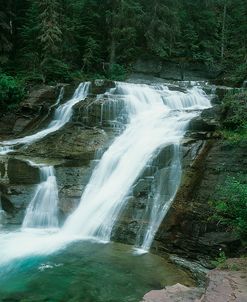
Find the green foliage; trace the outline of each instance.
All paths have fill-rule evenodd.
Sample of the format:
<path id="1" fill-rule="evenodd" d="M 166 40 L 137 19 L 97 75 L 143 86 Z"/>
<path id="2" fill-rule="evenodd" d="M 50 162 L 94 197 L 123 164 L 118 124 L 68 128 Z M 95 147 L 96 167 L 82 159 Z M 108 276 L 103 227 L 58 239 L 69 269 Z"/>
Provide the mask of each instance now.
<path id="1" fill-rule="evenodd" d="M 9 72 L 26 73 L 29 79 L 46 82 L 70 79 L 69 72 L 79 70 L 86 74 L 101 73 L 106 72 L 105 66 L 116 64 L 129 67 L 139 57 L 170 59 L 180 62 L 196 61 L 205 63 L 210 66 L 216 64 L 226 71 L 225 79 L 232 83 L 239 85 L 247 76 L 246 54 L 247 36 L 247 2 L 243 0 L 148 0 L 70 0 L 12 0 L 0 2 L 0 63 Z M 115 78 L 121 71 L 115 71 L 115 66 L 109 76 Z"/>
<path id="2" fill-rule="evenodd" d="M 219 256 L 214 260 L 212 262 L 213 265 L 218 268 L 227 268 L 226 263 L 227 258 L 224 251 L 220 251 Z"/>
<path id="3" fill-rule="evenodd" d="M 16 78 L 0 73 L 0 109 L 5 111 L 6 110 L 14 108 L 18 103 L 22 101 L 26 94 L 25 91 L 24 85 L 19 81 Z"/>
<path id="4" fill-rule="evenodd" d="M 224 97 L 222 109 L 223 109 L 224 120 L 222 121 L 223 125 L 226 130 L 236 130 L 243 131 L 243 133 L 245 133 L 247 126 L 247 92 L 244 90 L 240 91 L 231 91 Z"/>
<path id="5" fill-rule="evenodd" d="M 247 238 L 247 188 L 246 175 L 239 175 L 236 177 L 232 177 L 228 176 L 224 184 L 219 188 L 217 200 L 212 201 L 211 205 L 212 205 L 215 211 L 215 216 L 214 214 L 213 219 L 227 226 L 235 231 L 243 237 L 241 238 Z"/>
<path id="6" fill-rule="evenodd" d="M 124 67 L 118 64 L 114 64 L 112 65 L 111 65 L 107 74 L 107 78 L 112 79 L 110 80 L 124 81 L 126 79 L 127 73 Z"/>

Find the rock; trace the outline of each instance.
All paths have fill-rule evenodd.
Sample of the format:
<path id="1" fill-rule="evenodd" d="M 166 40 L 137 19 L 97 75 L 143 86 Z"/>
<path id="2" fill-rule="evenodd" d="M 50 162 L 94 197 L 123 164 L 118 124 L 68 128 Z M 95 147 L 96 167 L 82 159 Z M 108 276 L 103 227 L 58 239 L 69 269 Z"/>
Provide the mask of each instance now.
<path id="1" fill-rule="evenodd" d="M 112 81 L 104 79 L 97 79 L 93 81 L 91 88 L 91 93 L 95 95 L 101 94 L 105 93 L 108 89 L 116 87 L 114 81 Z"/>
<path id="2" fill-rule="evenodd" d="M 85 101 L 78 104 L 74 106 L 74 114 L 72 120 L 75 122 L 79 122 L 90 127 L 113 127 L 113 120 L 116 124 L 120 115 L 124 110 L 124 104 L 122 100 L 118 98 L 106 98 L 102 96 L 98 98 L 92 97 L 88 97 Z M 121 123 L 123 118 L 125 117 L 121 114 L 121 120 L 119 120 L 119 123 Z"/>
<path id="3" fill-rule="evenodd" d="M 142 302 L 192 302 L 199 301 L 197 300 L 201 297 L 203 290 L 204 289 L 198 288 L 191 288 L 178 283 L 172 286 L 168 286 L 164 289 L 160 290 L 153 290 L 146 294 L 143 299 Z"/>
<path id="4" fill-rule="evenodd" d="M 152 74 L 156 75 L 160 74 L 160 73 L 162 69 L 162 61 L 157 59 L 145 59 L 147 60 L 138 59 L 133 66 L 133 68 L 134 72 L 148 74 Z"/>
<path id="5" fill-rule="evenodd" d="M 18 133 L 22 132 L 25 127 L 30 123 L 30 119 L 26 118 L 18 118 L 15 123 L 14 126 L 13 131 L 16 133 Z"/>
<path id="6" fill-rule="evenodd" d="M 247 88 L 247 78 L 245 81 L 244 79 L 242 86 L 243 88 Z"/>
<path id="7" fill-rule="evenodd" d="M 13 214 L 15 210 L 15 207 L 14 206 L 8 197 L 0 192 L 0 200 L 2 209 L 7 213 Z"/>
<path id="8" fill-rule="evenodd" d="M 246 260 L 240 259 L 230 259 L 227 261 L 227 265 L 231 265 L 231 270 L 223 270 L 215 269 L 207 273 L 207 282 L 204 289 L 200 287 L 198 288 L 192 288 L 179 284 L 169 286 L 164 289 L 160 290 L 155 290 L 151 291 L 144 296 L 142 302 L 189 302 L 230 302 L 234 301 L 239 302 L 247 302 L 247 279 Z"/>
<path id="9" fill-rule="evenodd" d="M 13 158 L 10 158 L 8 162 L 7 172 L 10 184 L 35 184 L 39 183 L 40 179 L 39 169 L 30 165 L 24 161 Z"/>
<path id="10" fill-rule="evenodd" d="M 94 158 L 95 152 L 104 146 L 107 141 L 108 137 L 106 133 L 102 130 L 94 128 L 89 129 L 82 126 L 72 124 L 68 123 L 64 128 L 54 133 L 31 145 L 19 150 L 18 152 L 22 152 L 26 154 L 32 154 L 32 156 L 51 158 L 64 159 L 77 159 L 89 161 L 89 160 Z"/>
<path id="11" fill-rule="evenodd" d="M 209 67 L 204 64 L 195 62 L 168 61 L 164 61 L 154 58 L 145 59 L 139 58 L 133 66 L 133 72 L 141 74 L 150 74 L 157 77 L 170 80 L 198 80 L 215 79 L 220 75 L 221 71 L 217 66 Z"/>
<path id="12" fill-rule="evenodd" d="M 198 302 L 210 302 L 214 301 L 221 302 L 229 302 L 233 301 L 240 302 L 247 302 L 247 275 L 246 271 L 227 271 L 213 270 L 207 274 L 208 284 L 205 293 Z"/>
<path id="13" fill-rule="evenodd" d="M 49 86 L 43 85 L 38 88 L 39 87 L 33 87 L 32 91 L 30 92 L 29 97 L 20 104 L 22 110 L 27 109 L 27 110 L 30 109 L 30 110 L 35 109 L 41 104 L 45 103 L 44 102 L 52 104 L 55 100 L 57 96 L 57 90 L 55 86 Z"/>
<path id="14" fill-rule="evenodd" d="M 213 120 L 211 120 L 205 119 L 200 116 L 194 118 L 190 121 L 188 129 L 191 131 L 198 132 L 212 132 L 216 130 L 218 125 L 217 121 Z"/>
<path id="15" fill-rule="evenodd" d="M 172 206 L 157 233 L 154 247 L 158 253 L 173 253 L 183 257 L 196 260 L 205 261 L 204 265 L 208 266 L 206 262 L 210 263 L 210 259 L 218 257 L 220 248 L 223 248 L 227 255 L 234 255 L 241 247 L 238 237 L 226 231 L 226 227 L 211 220 L 213 214 L 212 209 L 209 205 L 209 201 L 217 198 L 217 190 L 218 186 L 222 185 L 228 175 L 235 175 L 240 171 L 245 174 L 247 173 L 246 151 L 246 144 L 238 144 L 234 145 L 218 139 L 216 140 L 209 140 L 198 145 L 197 141 L 194 148 L 195 150 L 196 158 L 192 160 L 193 156 L 192 147 L 188 146 L 183 147 L 184 151 L 183 166 L 184 164 L 184 173 L 180 187 Z"/>

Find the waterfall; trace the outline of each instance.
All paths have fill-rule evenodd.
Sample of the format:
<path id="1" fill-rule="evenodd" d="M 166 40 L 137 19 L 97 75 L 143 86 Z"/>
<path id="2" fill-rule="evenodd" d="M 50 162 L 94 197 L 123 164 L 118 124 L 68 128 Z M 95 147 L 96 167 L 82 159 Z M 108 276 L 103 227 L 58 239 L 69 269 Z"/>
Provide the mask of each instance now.
<path id="1" fill-rule="evenodd" d="M 73 111 L 73 107 L 74 105 L 87 97 L 90 85 L 90 82 L 86 82 L 80 84 L 77 88 L 72 98 L 64 104 L 61 104 L 55 111 L 53 120 L 49 124 L 46 129 L 44 129 L 32 135 L 26 136 L 25 137 L 2 142 L 3 147 L 0 147 L 0 155 L 7 154 L 14 151 L 14 146 L 22 144 L 30 144 L 36 141 L 41 139 L 49 134 L 58 130 L 62 128 L 70 119 L 72 115 Z M 59 96 L 55 104 L 59 104 L 62 98 L 64 93 L 63 88 L 61 88 Z"/>
<path id="2" fill-rule="evenodd" d="M 178 189 L 180 182 L 182 171 L 179 148 L 179 144 L 174 144 L 172 147 L 172 158 L 170 163 L 164 168 L 159 171 L 156 181 L 155 181 L 152 189 L 154 192 L 154 196 L 148 198 L 148 204 L 146 208 L 148 218 L 144 218 L 148 221 L 146 228 L 145 223 L 140 229 L 137 236 L 137 246 L 139 249 L 139 251 L 147 251 L 149 250 L 154 239 L 156 233 L 162 221 L 169 209 Z M 140 244 L 140 238 L 144 241 Z"/>
<path id="3" fill-rule="evenodd" d="M 147 164 L 154 156 L 158 148 L 173 145 L 178 145 L 186 130 L 187 125 L 192 118 L 199 114 L 199 110 L 210 107 L 210 102 L 199 88 L 193 88 L 186 93 L 171 91 L 165 86 L 161 86 L 153 87 L 145 85 L 139 85 L 123 83 L 116 83 L 116 89 L 111 91 L 116 95 L 119 95 L 124 101 L 124 114 L 127 115 L 127 124 L 124 131 L 115 140 L 109 148 L 104 154 L 95 169 L 88 184 L 85 189 L 78 207 L 68 218 L 63 228 L 63 232 L 73 234 L 79 234 L 85 237 L 92 237 L 107 241 L 110 240 L 112 228 L 125 204 L 133 185 Z M 180 178 L 180 160 L 178 155 L 178 151 L 175 151 L 173 161 L 169 173 L 171 177 L 167 186 L 169 186 L 166 205 L 170 204 L 176 192 Z M 160 211 L 152 211 L 152 216 L 144 244 L 150 247 L 150 243 L 158 226 L 155 222 L 161 221 L 166 210 L 166 206 L 159 205 Z M 157 197 L 155 203 L 158 204 L 160 199 Z"/>
<path id="4" fill-rule="evenodd" d="M 116 88 L 107 93 L 115 100 L 114 109 L 117 101 L 121 102 L 120 111 L 117 110 L 118 117 L 113 112 L 114 122 L 122 126 L 118 128 L 120 133 L 99 160 L 83 193 L 78 207 L 66 220 L 63 227 L 54 233 L 51 228 L 57 227 L 57 190 L 53 167 L 41 167 L 42 181 L 38 186 L 35 195 L 28 208 L 23 223 L 23 227 L 15 232 L 0 233 L 0 265 L 5 265 L 16 259 L 33 255 L 43 255 L 52 253 L 73 241 L 85 238 L 93 238 L 99 240 L 110 241 L 112 229 L 120 214 L 126 204 L 136 182 L 150 162 L 154 160 L 158 151 L 166 147 L 173 148 L 171 159 L 167 166 L 161 170 L 153 185 L 154 197 L 148 201 L 149 220 L 147 227 L 142 228 L 139 235 L 142 240 L 138 245 L 147 250 L 149 249 L 159 226 L 168 210 L 173 200 L 180 182 L 181 174 L 181 165 L 179 152 L 180 142 L 184 135 L 188 124 L 191 119 L 199 114 L 202 109 L 210 107 L 210 101 L 199 87 L 188 89 L 186 93 L 175 91 L 171 91 L 164 85 L 153 86 L 122 83 L 116 83 Z M 73 102 L 77 102 L 79 97 L 75 92 Z M 103 121 L 103 112 L 106 108 L 102 106 L 102 111 L 100 121 Z M 66 114 L 67 110 L 62 114 L 70 117 Z"/>
<path id="5" fill-rule="evenodd" d="M 25 217 L 24 218 L 22 226 L 25 228 L 54 228 L 58 227 L 58 190 L 57 185 L 56 178 L 54 174 L 54 169 L 52 166 L 40 167 L 40 176 L 41 182 L 38 186 L 36 190 L 35 194 L 32 200 L 27 208 Z"/>

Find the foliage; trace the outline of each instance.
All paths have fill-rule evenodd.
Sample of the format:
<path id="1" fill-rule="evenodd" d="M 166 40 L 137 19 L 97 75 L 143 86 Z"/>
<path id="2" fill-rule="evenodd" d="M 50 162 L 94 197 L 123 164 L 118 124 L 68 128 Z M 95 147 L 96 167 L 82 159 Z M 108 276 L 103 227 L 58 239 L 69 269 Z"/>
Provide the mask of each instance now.
<path id="1" fill-rule="evenodd" d="M 246 132 L 247 124 L 247 92 L 244 90 L 240 91 L 234 91 L 230 92 L 224 97 L 222 109 L 223 109 L 223 117 L 224 115 L 223 125 L 226 130 L 238 130 L 243 132 L 244 133 Z"/>
<path id="2" fill-rule="evenodd" d="M 246 175 L 239 175 L 236 177 L 232 177 L 228 176 L 224 184 L 219 188 L 217 200 L 212 201 L 211 205 L 212 205 L 215 211 L 215 216 L 214 214 L 213 219 L 227 226 L 235 231 L 243 237 L 241 238 L 247 238 L 247 188 Z"/>
<path id="3" fill-rule="evenodd" d="M 218 257 L 216 257 L 216 259 L 212 261 L 212 263 L 215 267 L 220 268 L 226 268 L 226 262 L 227 258 L 224 251 L 221 250 Z"/>
<path id="4" fill-rule="evenodd" d="M 112 80 L 124 81 L 126 78 L 126 69 L 122 66 L 118 64 L 115 64 L 111 65 L 108 72 L 107 73 L 107 78 L 111 79 Z"/>
<path id="5" fill-rule="evenodd" d="M 16 104 L 17 104 L 22 101 L 26 94 L 25 91 L 24 86 L 20 81 L 13 77 L 0 73 L 0 107 L 2 110 L 14 108 Z"/>
<path id="6" fill-rule="evenodd" d="M 158 0 L 151 1 L 145 0 L 51 0 L 12 0 L 0 2 L 0 63 L 5 70 L 14 74 L 17 72 L 26 73 L 30 79 L 46 82 L 62 80 L 66 81 L 70 79 L 69 73 L 79 70 L 85 74 L 100 73 L 106 73 L 106 66 L 111 66 L 114 70 L 109 72 L 109 76 L 114 78 L 119 71 L 115 71 L 113 64 L 117 64 L 127 68 L 140 56 L 149 58 L 170 59 L 180 62 L 196 61 L 205 63 L 210 66 L 216 64 L 221 66 L 226 72 L 225 79 L 232 83 L 239 85 L 247 76 L 246 54 L 247 50 L 247 2 L 243 0 Z"/>

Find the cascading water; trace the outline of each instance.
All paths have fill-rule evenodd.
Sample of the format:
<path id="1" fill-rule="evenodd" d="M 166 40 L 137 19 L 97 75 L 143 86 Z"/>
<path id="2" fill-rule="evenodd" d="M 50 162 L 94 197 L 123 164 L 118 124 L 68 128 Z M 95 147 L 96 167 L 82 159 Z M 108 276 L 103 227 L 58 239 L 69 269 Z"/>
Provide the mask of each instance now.
<path id="1" fill-rule="evenodd" d="M 54 168 L 51 166 L 47 166 L 45 167 L 40 167 L 40 174 L 41 182 L 38 186 L 35 193 L 34 197 L 30 203 L 26 211 L 26 214 L 24 218 L 22 226 L 25 228 L 58 228 L 58 191 L 56 179 L 54 172 Z"/>
<path id="2" fill-rule="evenodd" d="M 74 94 L 72 98 L 64 104 L 60 105 L 55 111 L 53 120 L 50 123 L 47 128 L 36 133 L 35 134 L 12 140 L 8 141 L 4 141 L 0 144 L 4 145 L 0 149 L 0 155 L 7 154 L 14 151 L 14 146 L 24 144 L 29 144 L 33 143 L 49 134 L 58 130 L 62 128 L 70 119 L 72 115 L 73 110 L 73 106 L 77 103 L 85 99 L 88 93 L 90 85 L 90 82 L 84 82 L 79 85 Z M 59 104 L 62 98 L 64 92 L 62 87 L 56 104 Z"/>
<path id="3" fill-rule="evenodd" d="M 137 252 L 144 252 L 149 250 L 154 239 L 156 233 L 162 221 L 169 209 L 178 189 L 180 182 L 182 171 L 179 148 L 179 144 L 173 144 L 172 147 L 172 156 L 170 164 L 169 164 L 158 172 L 157 178 L 153 186 L 154 196 L 149 197 L 147 206 L 146 211 L 147 216 L 144 220 L 148 221 L 147 226 L 144 224 L 140 229 L 137 235 L 137 241 L 136 245 L 138 248 Z M 140 237 L 142 240 L 141 242 Z"/>
<path id="4" fill-rule="evenodd" d="M 104 154 L 98 165 L 95 169 L 89 182 L 82 196 L 80 204 L 76 210 L 67 220 L 64 226 L 63 231 L 67 233 L 75 234 L 79 234 L 85 237 L 95 237 L 102 240 L 110 240 L 111 233 L 113 226 L 126 202 L 126 198 L 129 193 L 135 181 L 144 169 L 148 161 L 152 159 L 155 153 L 158 148 L 173 145 L 178 145 L 185 132 L 186 127 L 191 119 L 199 113 L 194 110 L 199 110 L 210 106 L 210 102 L 199 88 L 194 88 L 186 93 L 171 91 L 166 86 L 151 87 L 144 85 L 137 85 L 121 83 L 117 83 L 115 94 L 120 94 L 124 101 L 124 112 L 127 116 L 128 124 L 122 134 L 118 137 Z M 165 210 L 171 202 L 176 192 L 180 179 L 180 162 L 178 152 L 174 152 L 174 159 L 170 169 L 171 178 L 167 196 L 166 206 L 159 206 L 161 211 L 159 213 L 153 212 L 144 245 L 148 247 L 158 226 L 154 221 L 161 221 L 164 216 Z M 157 196 L 156 204 L 159 203 Z"/>
<path id="5" fill-rule="evenodd" d="M 191 119 L 199 114 L 202 109 L 210 107 L 210 101 L 203 93 L 201 89 L 197 87 L 190 89 L 185 93 L 176 91 L 171 91 L 165 86 L 152 86 L 121 83 L 116 83 L 116 88 L 109 92 L 123 103 L 122 116 L 117 120 L 126 124 L 120 134 L 104 154 L 94 170 L 90 180 L 84 191 L 78 208 L 70 215 L 62 228 L 58 232 L 50 234 L 49 232 L 42 233 L 36 232 L 27 233 L 25 227 L 22 231 L 0 235 L 0 263 L 7 263 L 14 259 L 34 254 L 47 254 L 59 249 L 71 241 L 91 237 L 106 241 L 110 240 L 112 229 L 131 192 L 135 182 L 144 170 L 148 162 L 152 161 L 158 150 L 167 146 L 174 146 L 173 155 L 171 163 L 160 177 L 157 185 L 155 198 L 149 208 L 151 212 L 149 226 L 144 232 L 142 247 L 148 249 L 161 222 L 173 199 L 180 182 L 181 168 L 179 153 L 179 145 L 188 124 Z M 163 183 L 163 176 L 167 179 L 168 184 Z M 77 102 L 76 92 L 73 102 Z M 30 206 L 30 213 L 32 204 L 37 205 L 35 200 Z"/>

